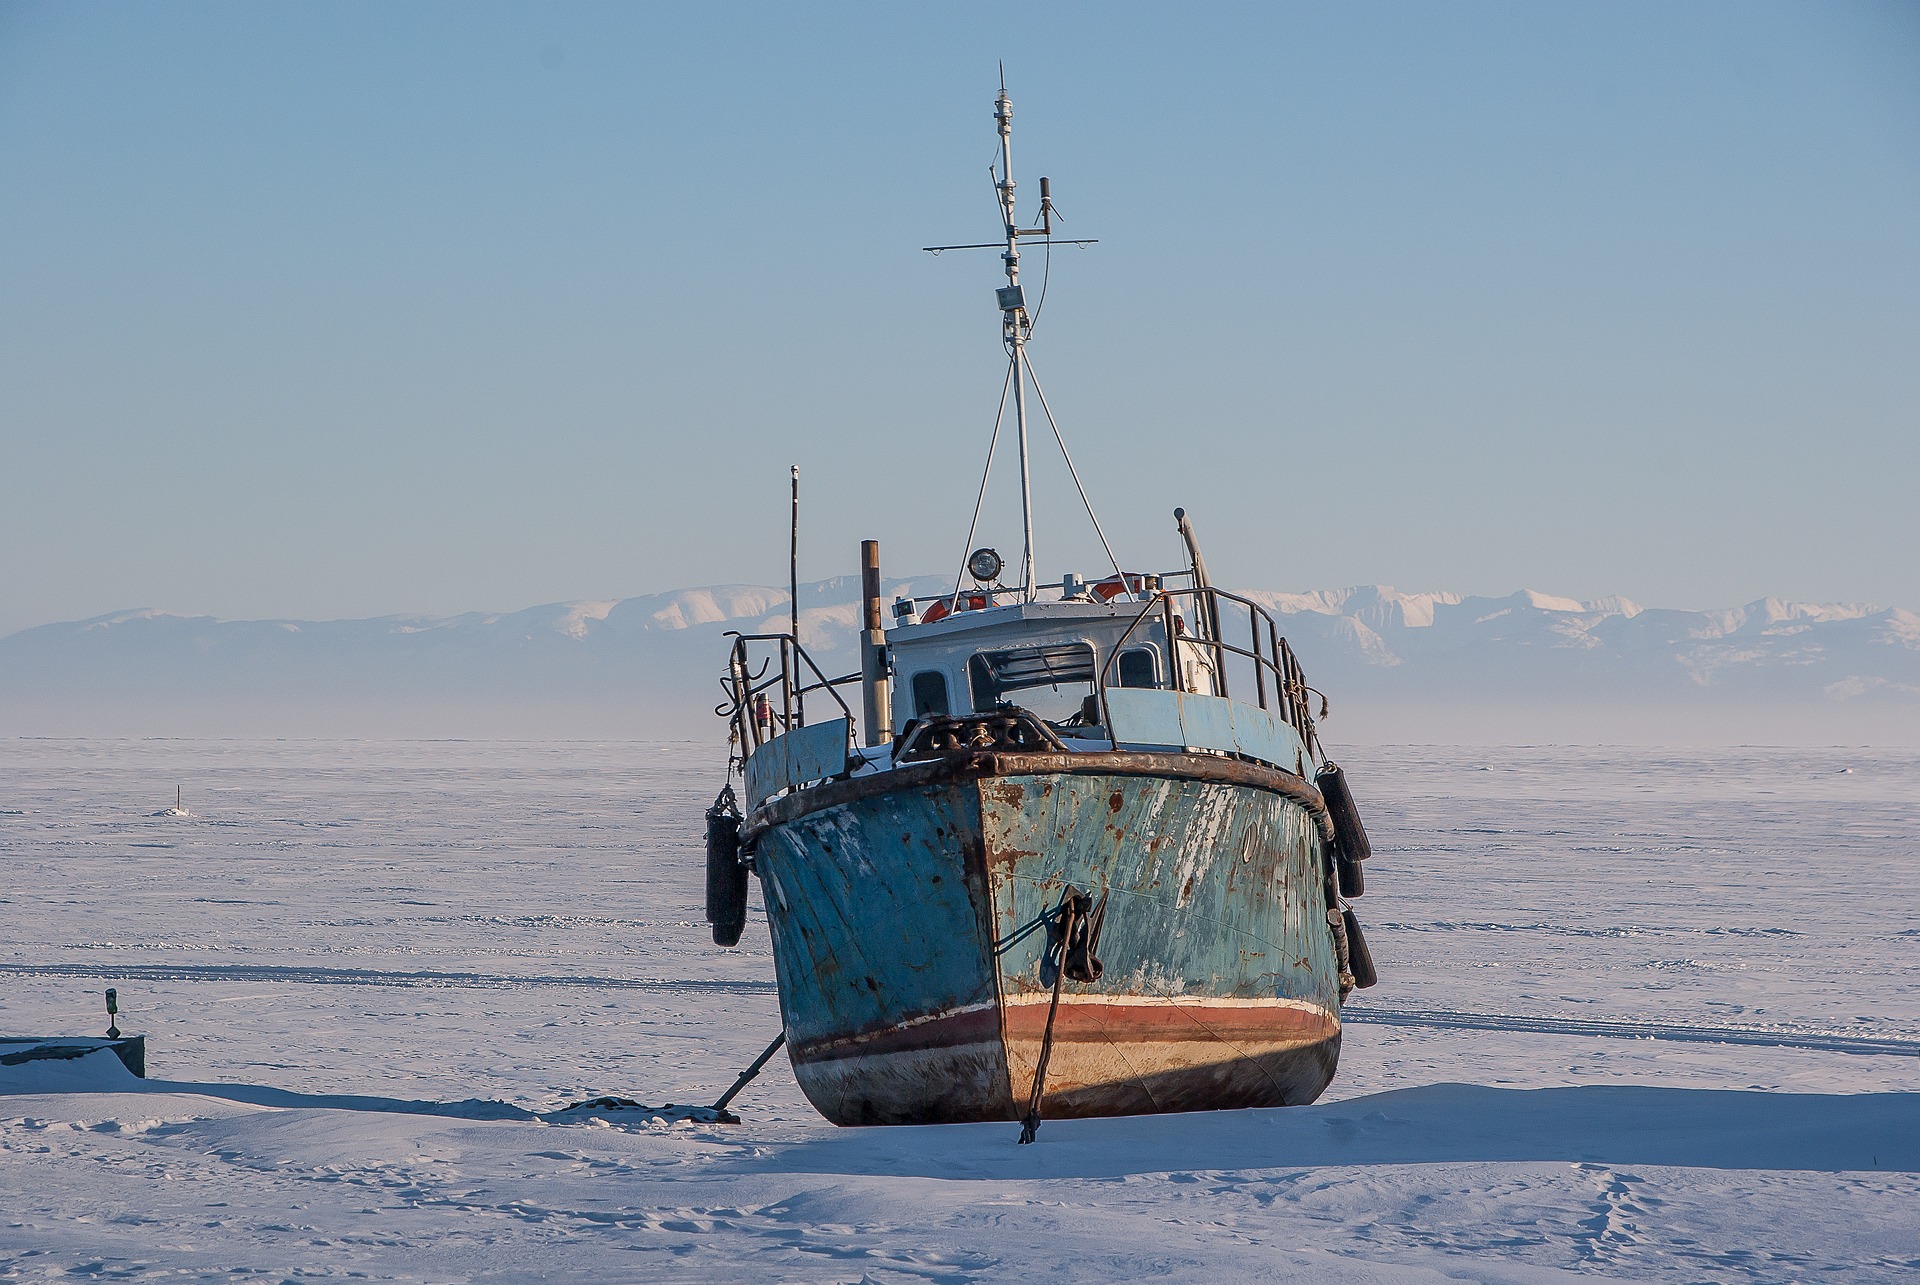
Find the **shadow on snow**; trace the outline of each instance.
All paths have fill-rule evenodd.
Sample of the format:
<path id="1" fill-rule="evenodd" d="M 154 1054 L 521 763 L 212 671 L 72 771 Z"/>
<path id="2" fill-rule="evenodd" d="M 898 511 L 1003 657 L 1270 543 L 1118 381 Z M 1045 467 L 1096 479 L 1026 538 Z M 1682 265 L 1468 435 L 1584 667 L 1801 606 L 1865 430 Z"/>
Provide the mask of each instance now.
<path id="1" fill-rule="evenodd" d="M 1519 1090 L 1466 1084 L 1433 1084 L 1308 1107 L 1046 1122 L 1036 1147 L 1017 1147 L 1015 1123 L 840 1129 L 790 1144 L 757 1137 L 751 1120 L 708 1137 L 756 1144 L 750 1162 L 722 1152 L 713 1158 L 721 1170 L 741 1164 L 752 1171 L 944 1178 L 1097 1178 L 1186 1171 L 1280 1170 L 1338 1166 L 1535 1162 L 1762 1170 L 1920 1172 L 1920 1091 L 1839 1095 L 1608 1085 Z M 537 1113 L 494 1099 L 435 1102 L 367 1095 L 305 1093 L 252 1084 L 134 1079 L 109 1052 L 66 1064 L 61 1077 L 0 1084 L 0 1092 L 190 1094 L 268 1108 L 404 1114 L 477 1121 L 568 1122 L 594 1110 Z"/>
<path id="2" fill-rule="evenodd" d="M 1920 1092 L 1829 1095 L 1605 1085 L 1527 1090 L 1439 1083 L 1317 1106 L 1046 1123 L 1036 1147 L 1016 1147 L 1017 1125 L 994 1124 L 852 1129 L 778 1150 L 753 1162 L 757 1168 L 803 1172 L 940 1177 L 998 1176 L 1099 1178 L 1145 1173 L 1361 1165 L 1497 1162 L 1601 1163 L 1726 1169 L 1920 1172 Z"/>

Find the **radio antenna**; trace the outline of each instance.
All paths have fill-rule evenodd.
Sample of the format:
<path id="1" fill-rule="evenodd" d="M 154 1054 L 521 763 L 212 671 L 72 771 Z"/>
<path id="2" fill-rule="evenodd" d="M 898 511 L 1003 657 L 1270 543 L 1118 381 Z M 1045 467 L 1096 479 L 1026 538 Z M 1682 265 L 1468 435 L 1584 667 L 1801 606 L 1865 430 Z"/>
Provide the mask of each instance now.
<path id="1" fill-rule="evenodd" d="M 1051 219 L 1054 212 L 1048 178 L 1040 178 L 1040 227 L 1021 229 L 1016 222 L 1011 142 L 1013 107 L 1006 89 L 1003 62 L 1000 67 L 1001 85 L 994 113 L 1002 148 L 996 185 L 1002 217 L 1004 239 L 991 243 L 922 247 L 933 254 L 952 249 L 1000 248 L 1007 283 L 995 292 L 1002 317 L 1002 337 L 1009 356 L 1009 380 L 1013 399 L 1018 442 L 1023 530 L 1021 589 L 1023 600 L 1033 602 L 1037 593 L 1027 402 L 1027 385 L 1031 378 L 1024 352 L 1033 324 L 1019 279 L 1020 237 L 1039 237 L 1047 244 L 1091 245 L 1095 240 L 1056 241 L 1052 238 Z"/>

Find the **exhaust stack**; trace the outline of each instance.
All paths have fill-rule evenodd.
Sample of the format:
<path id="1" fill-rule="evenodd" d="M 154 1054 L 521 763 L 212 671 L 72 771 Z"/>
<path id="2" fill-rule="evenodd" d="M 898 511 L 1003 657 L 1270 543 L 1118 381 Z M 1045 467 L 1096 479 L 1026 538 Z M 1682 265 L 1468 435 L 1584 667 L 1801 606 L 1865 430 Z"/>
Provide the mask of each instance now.
<path id="1" fill-rule="evenodd" d="M 891 739 L 888 667 L 882 612 L 879 546 L 876 540 L 862 541 L 863 623 L 861 655 L 863 702 L 862 725 L 866 744 L 873 747 L 888 744 Z"/>

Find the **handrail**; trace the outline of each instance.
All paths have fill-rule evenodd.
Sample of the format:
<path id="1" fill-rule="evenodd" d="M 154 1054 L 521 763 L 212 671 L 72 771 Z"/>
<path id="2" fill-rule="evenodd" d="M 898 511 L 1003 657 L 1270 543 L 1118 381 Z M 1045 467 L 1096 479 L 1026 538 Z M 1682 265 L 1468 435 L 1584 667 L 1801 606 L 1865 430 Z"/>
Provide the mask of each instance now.
<path id="1" fill-rule="evenodd" d="M 1016 595 L 1022 591 L 1018 585 L 1010 587 L 1002 586 L 978 586 L 972 590 L 963 589 L 957 594 L 951 590 L 933 594 L 915 595 L 897 595 L 896 600 L 903 598 L 915 604 L 942 602 L 952 602 L 957 596 L 963 598 L 973 593 Z M 1169 580 L 1191 579 L 1194 573 L 1190 569 L 1169 572 L 1151 573 L 1126 572 L 1129 578 L 1144 575 L 1155 575 L 1163 584 Z M 1037 590 L 1062 589 L 1065 582 L 1052 582 L 1033 586 Z M 1084 588 L 1102 581 L 1081 581 Z"/>
<path id="2" fill-rule="evenodd" d="M 800 686 L 795 693 L 797 697 L 803 696 L 809 692 L 860 682 L 863 677 L 862 673 L 856 672 L 831 680 Z"/>
<path id="3" fill-rule="evenodd" d="M 1111 670 L 1136 630 L 1158 609 L 1168 647 L 1169 679 L 1175 690 L 1184 690 L 1180 669 L 1179 643 L 1187 643 L 1212 652 L 1214 683 L 1221 698 L 1229 696 L 1226 657 L 1231 653 L 1253 661 L 1257 703 L 1264 710 L 1275 707 L 1311 753 L 1318 740 L 1306 695 L 1308 690 L 1300 664 L 1267 610 L 1250 599 L 1213 586 L 1195 586 L 1182 589 L 1159 589 L 1143 607 L 1108 654 L 1100 670 L 1096 691 L 1110 742 L 1118 749 L 1107 696 Z M 1219 602 L 1221 598 L 1246 608 L 1251 650 L 1221 638 Z M 1173 605 L 1174 598 L 1194 598 L 1197 623 L 1205 622 L 1205 632 L 1190 634 L 1177 633 Z M 1268 644 L 1263 655 L 1260 633 L 1264 623 Z M 1269 702 L 1267 675 L 1273 676 L 1272 706 Z"/>
<path id="4" fill-rule="evenodd" d="M 723 681 L 733 698 L 732 708 L 726 711 L 745 759 L 773 737 L 771 731 L 764 736 L 753 708 L 756 697 L 776 686 L 780 688 L 780 710 L 769 719 L 770 728 L 776 721 L 783 733 L 806 725 L 804 695 L 811 691 L 826 690 L 847 720 L 849 750 L 853 744 L 854 714 L 835 688 L 860 678 L 858 674 L 830 680 L 790 633 L 748 634 L 727 630 L 734 642 L 729 654 L 727 675 Z M 779 670 L 761 682 L 759 676 L 750 674 L 749 643 L 777 643 Z M 803 684 L 802 663 L 816 681 Z M 759 673 L 766 674 L 774 658 L 770 657 Z"/>

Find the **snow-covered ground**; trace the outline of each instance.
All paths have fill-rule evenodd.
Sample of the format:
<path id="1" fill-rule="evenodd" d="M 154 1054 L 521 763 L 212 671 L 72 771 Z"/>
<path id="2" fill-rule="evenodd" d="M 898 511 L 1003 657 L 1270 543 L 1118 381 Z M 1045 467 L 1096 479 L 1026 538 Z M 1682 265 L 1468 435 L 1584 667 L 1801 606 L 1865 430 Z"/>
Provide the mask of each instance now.
<path id="1" fill-rule="evenodd" d="M 814 1116 L 779 1058 L 736 1104 L 744 1124 L 551 1123 L 535 1115 L 601 1093 L 658 1103 L 711 1101 L 778 1029 L 765 927 L 756 916 L 740 951 L 714 950 L 700 921 L 699 814 L 720 781 L 713 749 L 684 743 L 0 741 L 0 1034 L 101 1034 L 103 988 L 118 987 L 124 1028 L 149 1035 L 147 1082 L 104 1055 L 0 1067 L 0 1279 L 203 1279 L 1003 1281 L 1224 1280 L 1890 1280 L 1920 1275 L 1920 760 L 1913 751 L 1372 748 L 1344 753 L 1377 839 L 1361 910 L 1384 980 L 1351 1009 L 1340 1076 L 1320 1105 L 1283 1111 L 1047 1124 L 1032 1148 L 1009 1125 L 844 1131 Z M 188 815 L 163 815 L 180 784 Z"/>

